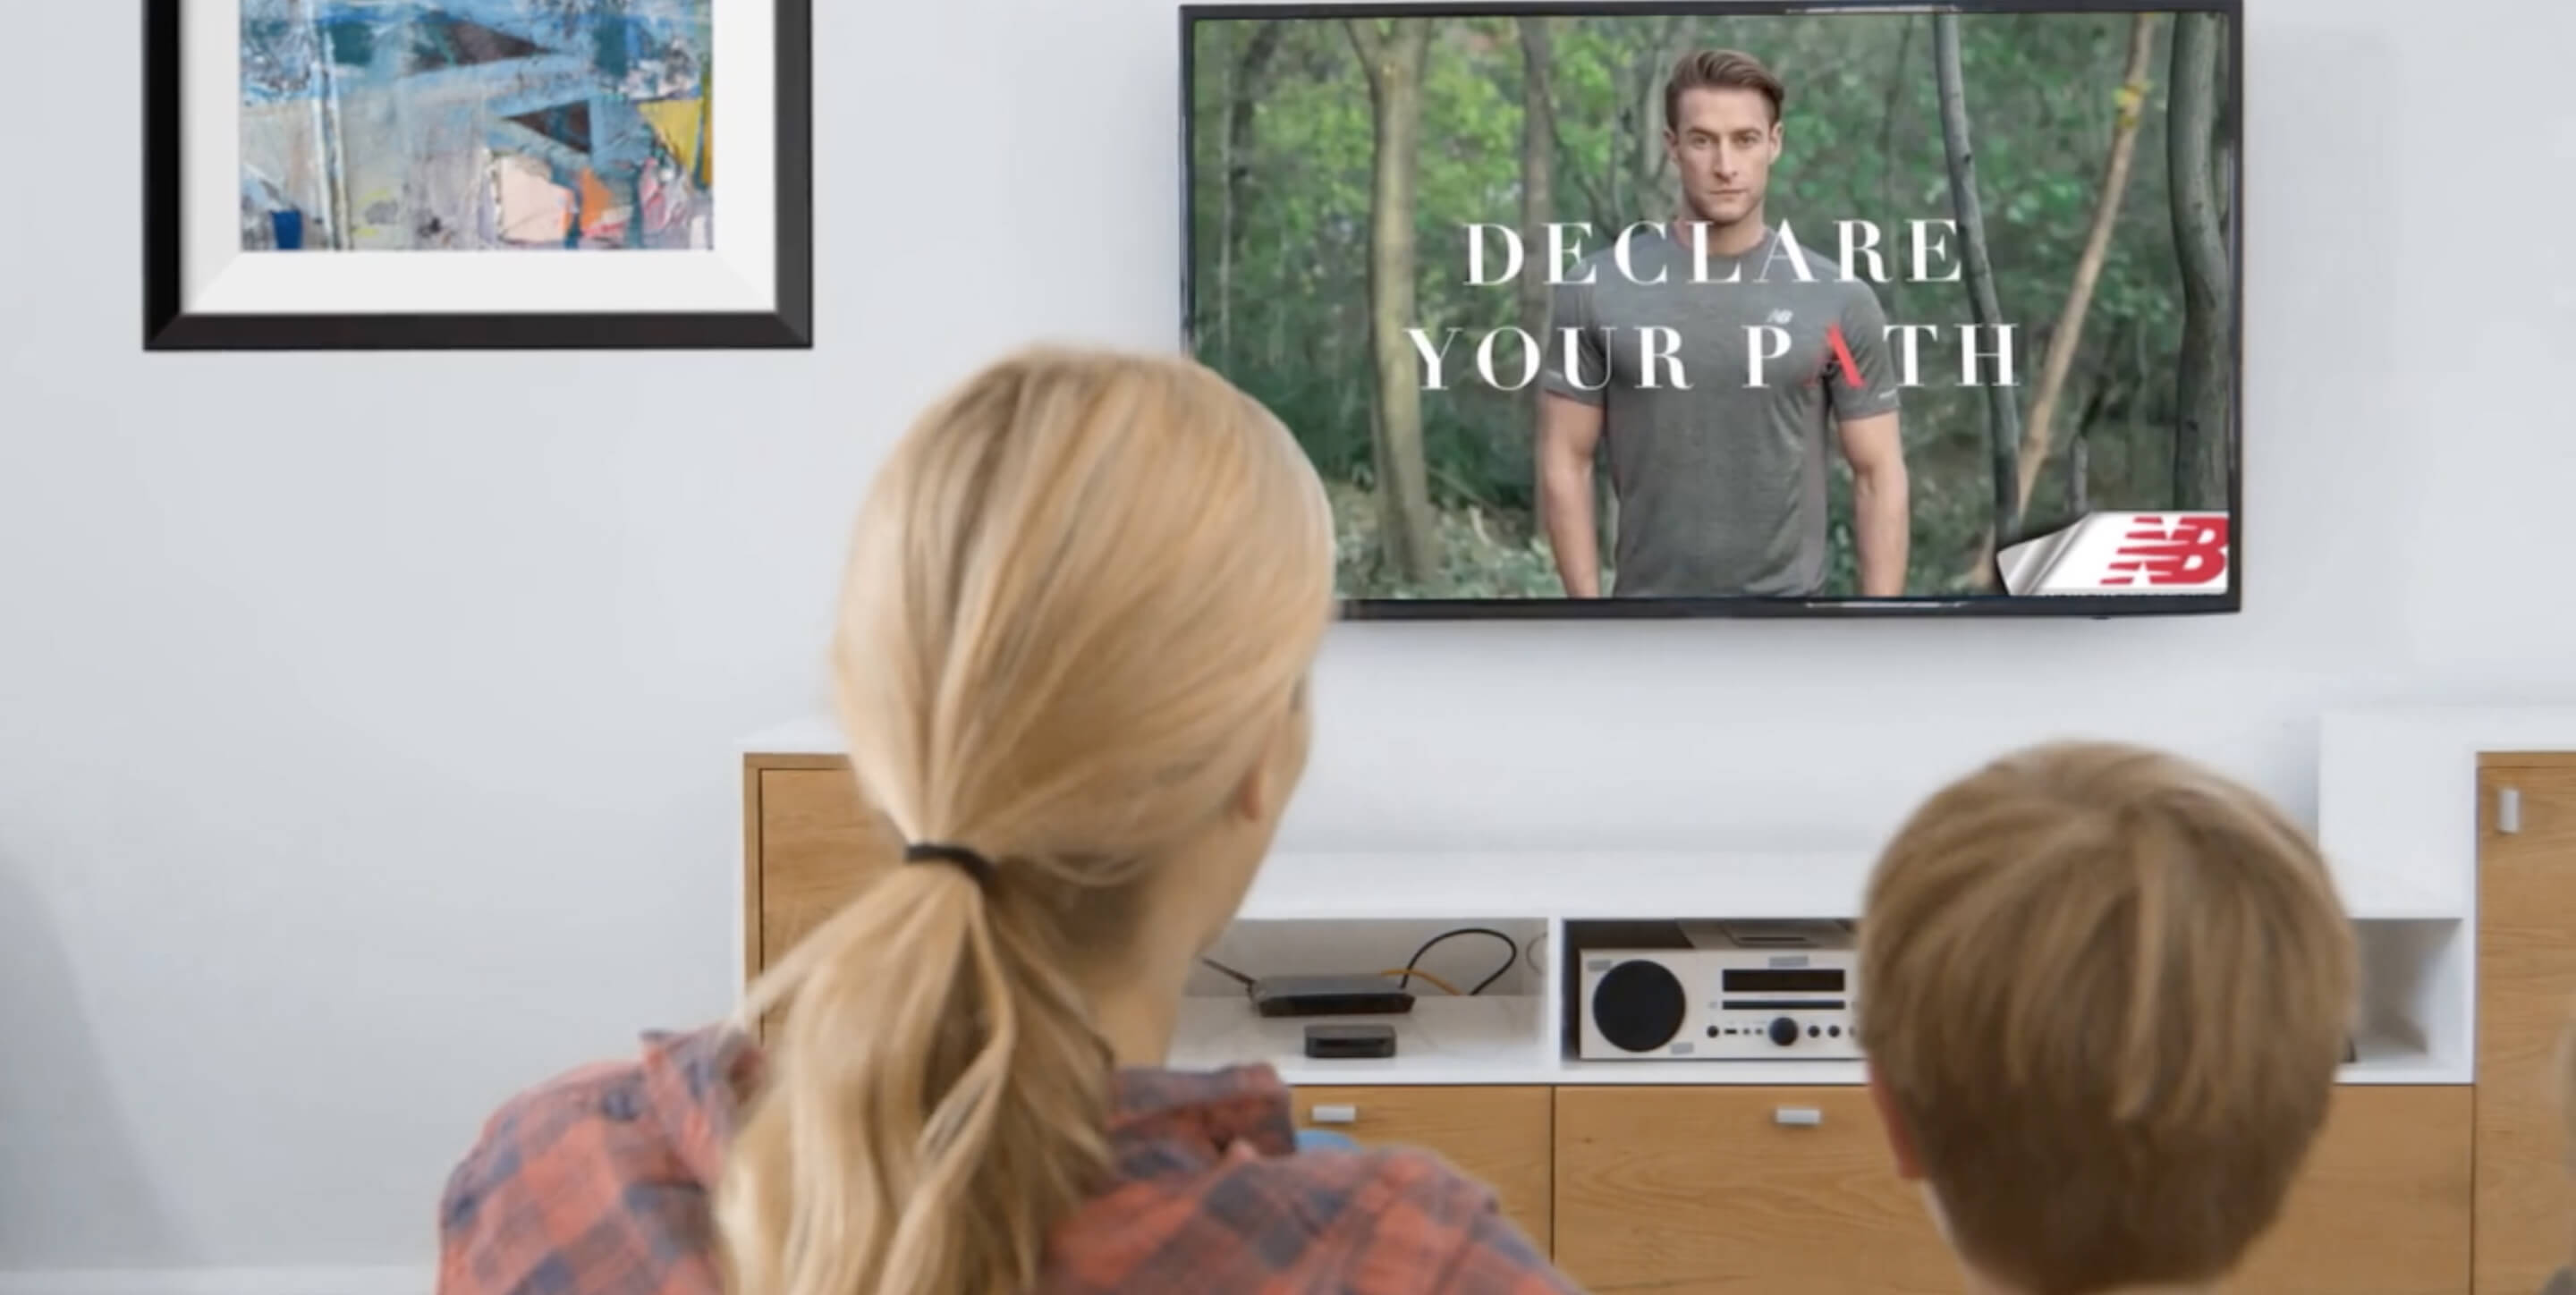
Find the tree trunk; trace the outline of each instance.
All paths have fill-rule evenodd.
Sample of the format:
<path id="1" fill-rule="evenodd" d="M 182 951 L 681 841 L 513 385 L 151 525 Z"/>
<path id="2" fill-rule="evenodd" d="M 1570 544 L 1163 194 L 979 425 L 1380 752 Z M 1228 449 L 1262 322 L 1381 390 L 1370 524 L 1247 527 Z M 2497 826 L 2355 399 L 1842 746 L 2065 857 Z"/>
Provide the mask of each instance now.
<path id="1" fill-rule="evenodd" d="M 1420 140 L 1421 86 L 1426 71 L 1431 29 L 1427 19 L 1392 19 L 1392 32 L 1381 32 L 1376 19 L 1346 19 L 1346 27 L 1368 75 L 1375 121 L 1375 144 L 1370 261 L 1371 337 L 1376 373 L 1375 462 L 1382 546 L 1401 582 L 1417 586 L 1429 580 L 1436 567 L 1416 360 L 1404 330 L 1414 322 L 1416 263 L 1414 220 L 1416 171 Z"/>
<path id="2" fill-rule="evenodd" d="M 1287 367 L 1288 340 L 1287 335 L 1287 311 L 1274 306 L 1263 313 L 1268 315 L 1270 327 L 1266 352 L 1269 370 L 1274 373 L 1282 371 Z M 1278 240 L 1274 262 L 1278 274 L 1283 280 L 1291 274 L 1293 248 L 1288 225 L 1283 221 L 1278 227 Z"/>
<path id="3" fill-rule="evenodd" d="M 2174 508 L 2199 510 L 2224 508 L 2229 504 L 2231 292 L 2228 245 L 2219 217 L 2213 183 L 2212 140 L 2217 113 L 2216 72 L 2223 18 L 2211 14 L 2177 15 L 2173 45 L 2168 134 L 2172 222 L 2184 287 L 2184 338 L 2178 366 L 2172 493 Z"/>
<path id="4" fill-rule="evenodd" d="M 2156 15 L 2142 12 L 2133 19 L 2126 72 L 2115 96 L 2117 110 L 2113 136 L 2088 235 L 2076 265 L 2071 286 L 2052 332 L 2020 444 L 2018 504 L 2026 514 L 2039 476 L 2051 451 L 2052 424 L 2079 351 L 2082 332 L 2122 205 L 2147 92 L 2150 60 L 2154 48 Z"/>
<path id="5" fill-rule="evenodd" d="M 2227 43 L 2213 37 L 2215 70 L 2213 77 L 2214 92 L 2219 98 L 2213 147 L 2213 180 L 2219 224 L 2223 230 L 2232 224 L 2235 204 L 2235 154 L 2239 131 L 2238 103 L 2226 92 L 2232 75 Z"/>
<path id="6" fill-rule="evenodd" d="M 1896 159 L 1896 131 L 1898 109 L 1903 104 L 1903 91 L 1910 82 L 1915 16 L 1909 13 L 1903 19 L 1896 59 L 1896 69 L 1891 79 L 1883 115 L 1878 154 L 1882 169 L 1882 209 L 1887 222 L 1884 228 L 1892 232 L 1902 226 L 1904 209 L 1895 188 L 1898 170 Z"/>
<path id="7" fill-rule="evenodd" d="M 1958 19 L 1954 13 L 1938 13 L 1933 19 L 1939 104 L 1950 190 L 1961 234 L 1965 280 L 1976 325 L 1992 333 L 2003 326 L 1975 178 L 1974 155 L 1960 59 Z M 1988 411 L 1993 503 L 1992 533 L 2004 544 L 2019 537 L 2018 411 L 2010 389 L 1989 383 L 1984 388 Z M 1983 560 L 1973 578 L 1977 587 L 1992 587 L 1994 563 Z"/>
<path id="8" fill-rule="evenodd" d="M 2089 510 L 2090 430 L 2087 426 L 2078 426 L 2072 441 L 2068 462 L 2068 495 L 2070 517 L 2081 519 Z"/>
<path id="9" fill-rule="evenodd" d="M 2088 232 L 2077 261 L 2068 293 L 2051 331 L 2018 452 L 2017 515 L 2026 520 L 2039 479 L 2049 459 L 2056 415 L 2080 348 L 2083 330 L 2123 203 L 2148 90 L 2156 14 L 2134 16 L 2125 72 L 2114 94 L 2115 116 L 2113 133 Z M 1983 534 L 1969 574 L 1972 581 L 1983 581 L 1992 570 L 1991 559 L 1997 548 L 1995 531 Z M 2079 503 L 2071 516 L 2079 519 L 2085 510 Z"/>
<path id="10" fill-rule="evenodd" d="M 1213 313 L 1215 350 L 1218 365 L 1223 368 L 1232 356 L 1232 294 L 1237 224 L 1237 191 L 1233 179 L 1237 166 L 1230 120 L 1229 129 L 1218 139 L 1219 204 Z M 1203 359 L 1207 357 L 1209 307 L 1200 299 L 1192 300 L 1191 332 Z M 1240 63 L 1229 63 L 1225 69 L 1228 80 L 1225 92 L 1231 119 L 1233 107 L 1244 103 L 1236 77 Z"/>
<path id="11" fill-rule="evenodd" d="M 1553 296 L 1547 280 L 1547 222 L 1553 219 L 1555 140 L 1553 105 L 1553 42 L 1547 17 L 1520 17 L 1517 22 L 1524 63 L 1524 112 L 1521 159 L 1522 197 L 1520 225 L 1525 257 L 1518 285 L 1520 326 L 1533 338 L 1546 338 Z"/>
<path id="12" fill-rule="evenodd" d="M 1253 36 L 1229 70 L 1229 98 L 1227 128 L 1223 140 L 1223 182 L 1218 280 L 1218 353 L 1229 365 L 1233 359 L 1234 271 L 1241 254 L 1242 215 L 1248 208 L 1246 199 L 1258 104 L 1266 70 L 1279 45 L 1283 29 L 1278 22 L 1264 21 L 1255 23 Z"/>
<path id="13" fill-rule="evenodd" d="M 1667 215 L 1677 196 L 1665 183 L 1672 156 L 1664 143 L 1664 86 L 1688 32 L 1688 15 L 1670 15 L 1657 37 L 1651 53 L 1640 62 L 1638 82 L 1632 100 L 1637 106 L 1637 132 L 1630 179 L 1634 201 L 1630 209 L 1636 216 Z"/>
<path id="14" fill-rule="evenodd" d="M 2096 430 L 2121 395 L 2116 358 L 2124 344 L 2124 338 L 2116 332 L 2105 352 L 2111 357 L 2105 364 L 2096 366 L 2092 381 L 2092 391 L 2075 425 L 2068 448 L 2066 493 L 2068 517 L 2078 520 L 2090 511 L 2090 468 Z"/>
<path id="15" fill-rule="evenodd" d="M 2169 475 L 2169 464 L 2159 464 L 2152 477 L 2146 469 L 2150 456 L 2149 393 L 2157 388 L 2153 363 L 2150 356 L 2147 330 L 2142 327 L 2132 330 L 2130 337 L 2131 350 L 2124 432 L 2125 489 L 2135 495 L 2142 495 L 2153 477 Z"/>
<path id="16" fill-rule="evenodd" d="M 1553 293 L 1547 279 L 1547 224 L 1555 215 L 1555 165 L 1558 139 L 1554 105 L 1554 47 L 1550 18 L 1526 15 L 1516 19 L 1524 61 L 1521 230 L 1526 256 L 1518 285 L 1520 327 L 1543 348 L 1550 333 Z M 1603 553 L 1611 552 L 1615 533 L 1615 512 L 1600 496 L 1607 496 L 1607 472 L 1597 472 L 1596 522 Z M 1530 394 L 1529 444 L 1536 445 L 1539 409 L 1545 397 L 1543 384 L 1533 384 Z"/>

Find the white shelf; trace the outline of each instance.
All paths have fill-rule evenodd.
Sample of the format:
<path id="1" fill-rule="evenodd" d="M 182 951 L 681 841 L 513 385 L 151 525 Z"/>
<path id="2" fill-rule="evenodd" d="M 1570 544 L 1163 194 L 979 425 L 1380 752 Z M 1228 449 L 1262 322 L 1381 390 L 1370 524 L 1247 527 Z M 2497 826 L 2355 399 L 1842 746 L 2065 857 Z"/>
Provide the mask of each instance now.
<path id="1" fill-rule="evenodd" d="M 2357 1085 L 2449 1085 L 2471 1083 L 2471 1068 L 2465 1059 L 2454 1063 L 2435 1057 L 2418 1044 L 2386 1036 L 2366 1035 L 2357 1042 L 2358 1061 L 2341 1067 L 2339 1082 Z"/>
<path id="2" fill-rule="evenodd" d="M 1291 1085 L 1487 1085 L 1846 1086 L 1865 1082 L 1865 1064 L 1856 1060 L 1584 1060 L 1565 1057 L 1544 1037 L 1543 1000 L 1535 996 L 1422 997 L 1407 1014 L 1316 1019 L 1390 1024 L 1397 1033 L 1397 1056 L 1386 1059 L 1317 1060 L 1302 1056 L 1303 1029 L 1312 1019 L 1258 1017 L 1242 997 L 1230 996 L 1185 999 L 1170 1063 L 1184 1069 L 1267 1062 Z M 2359 1061 L 2341 1068 L 2338 1082 L 2357 1085 L 2444 1085 L 2470 1082 L 2467 1064 L 2438 1058 L 2413 1042 L 2391 1033 L 2365 1036 L 2358 1044 Z"/>
<path id="3" fill-rule="evenodd" d="M 1261 1062 L 1273 1065 L 1291 1085 L 1376 1084 L 1550 1084 L 1542 1046 L 1540 997 L 1421 997 L 1410 1013 L 1359 1017 L 1313 1018 L 1266 1018 L 1258 1016 L 1244 997 L 1230 996 L 1185 998 L 1170 1063 L 1186 1069 Z M 1384 1059 L 1314 1059 L 1303 1056 L 1304 1027 L 1319 1020 L 1391 1024 L 1397 1034 L 1397 1055 Z"/>
<path id="4" fill-rule="evenodd" d="M 1484 997 L 1461 999 L 1426 992 L 1410 1014 L 1369 1018 L 1395 1027 L 1399 1054 L 1387 1060 L 1313 1060 L 1302 1056 L 1303 1019 L 1259 1019 L 1239 995 L 1187 999 L 1172 1061 L 1188 1067 L 1267 1062 L 1294 1084 L 1661 1084 L 1838 1085 L 1862 1082 L 1860 1061 L 1579 1061 L 1561 1055 L 1563 1000 L 1531 990 L 1563 983 L 1557 960 L 1568 922 L 1857 916 L 1878 843 L 1846 839 L 1827 823 L 1815 841 L 1777 849 L 1541 850 L 1522 847 L 1399 852 L 1283 851 L 1257 877 L 1221 956 L 1259 975 L 1394 966 L 1445 926 L 1492 924 L 1536 952 Z M 2362 927 L 2374 1028 L 2341 1078 L 2349 1084 L 2464 1084 L 2474 1081 L 2477 752 L 2504 749 L 2576 749 L 2576 709 L 2416 709 L 2328 715 L 2320 742 L 2318 831 L 2346 909 Z M 744 737 L 742 755 L 831 756 L 845 751 L 836 723 L 816 716 Z M 1461 943 L 1425 960 L 1445 975 L 1478 974 L 1485 951 Z"/>
<path id="5" fill-rule="evenodd" d="M 2473 907 L 2471 897 L 2460 889 L 2420 879 L 2419 874 L 2381 870 L 2364 871 L 2335 863 L 2337 890 L 2350 918 L 2357 921 L 2467 920 Z"/>
<path id="6" fill-rule="evenodd" d="M 1679 1086 L 1826 1086 L 1857 1085 L 1865 1082 L 1865 1064 L 1857 1060 L 1605 1060 L 1566 1059 L 1559 1064 L 1552 1082 L 1572 1086 L 1637 1084 Z"/>
<path id="7" fill-rule="evenodd" d="M 2474 918 L 2478 832 L 2477 759 L 2484 752 L 2576 750 L 2576 708 L 2428 706 L 2328 712 L 2320 732 L 2318 837 L 2356 909 L 2362 904 L 2350 895 L 2405 885 L 2436 911 L 2416 915 Z"/>
<path id="8" fill-rule="evenodd" d="M 827 718 L 817 716 L 769 727 L 744 737 L 739 744 L 741 753 L 751 755 L 846 755 L 846 743 L 837 725 Z"/>

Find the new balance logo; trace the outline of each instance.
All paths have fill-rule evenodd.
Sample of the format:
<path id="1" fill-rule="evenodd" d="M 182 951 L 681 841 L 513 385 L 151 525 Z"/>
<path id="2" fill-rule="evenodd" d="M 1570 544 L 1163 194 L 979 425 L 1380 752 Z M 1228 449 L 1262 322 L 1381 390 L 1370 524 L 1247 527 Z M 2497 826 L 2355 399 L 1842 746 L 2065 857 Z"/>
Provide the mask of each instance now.
<path id="1" fill-rule="evenodd" d="M 2223 594 L 2229 589 L 2231 518 L 2219 513 L 2094 513 L 2066 530 L 2018 544 L 1997 555 L 1997 568 L 2007 591 L 2018 596 L 2200 594 Z"/>
<path id="2" fill-rule="evenodd" d="M 2173 516 L 2143 515 L 2137 518 L 2101 582 L 2107 587 L 2143 584 L 2203 587 L 2223 578 L 2227 570 L 2229 527 L 2225 516 Z"/>

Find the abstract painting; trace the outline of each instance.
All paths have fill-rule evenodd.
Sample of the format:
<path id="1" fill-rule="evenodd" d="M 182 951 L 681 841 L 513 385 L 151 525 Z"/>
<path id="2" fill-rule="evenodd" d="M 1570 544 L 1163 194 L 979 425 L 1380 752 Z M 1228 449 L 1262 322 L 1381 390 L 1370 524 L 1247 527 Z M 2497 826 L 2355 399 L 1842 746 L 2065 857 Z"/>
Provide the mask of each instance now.
<path id="1" fill-rule="evenodd" d="M 245 253 L 354 251 L 705 250 L 713 245 L 716 213 L 711 0 L 241 0 L 240 77 L 241 247 Z"/>
<path id="2" fill-rule="evenodd" d="M 143 346 L 149 351 L 812 349 L 814 343 L 813 0 L 144 0 Z M 715 103 L 719 53 L 725 88 L 721 112 Z"/>

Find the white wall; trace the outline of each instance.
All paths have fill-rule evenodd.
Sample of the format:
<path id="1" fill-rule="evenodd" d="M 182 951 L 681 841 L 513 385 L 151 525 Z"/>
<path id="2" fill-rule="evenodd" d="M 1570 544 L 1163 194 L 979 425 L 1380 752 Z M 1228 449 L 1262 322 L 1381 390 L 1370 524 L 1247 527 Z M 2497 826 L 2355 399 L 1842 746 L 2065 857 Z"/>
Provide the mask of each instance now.
<path id="1" fill-rule="evenodd" d="M 9 193 L 0 208 L 0 1269 L 423 1264 L 442 1172 L 507 1090 L 657 1026 L 720 1012 L 730 989 L 737 733 L 808 711 L 842 527 L 867 473 L 912 407 L 1000 347 L 1042 335 L 1169 343 L 1177 246 L 1173 0 L 946 0 L 819 5 L 819 355 L 142 357 L 137 348 L 138 5 L 13 5 Z M 1291 845 L 1847 843 L 1881 830 L 1928 784 L 2006 743 L 2077 731 L 2147 738 L 2213 757 L 2309 809 L 2317 710 L 2327 702 L 2576 699 L 2575 402 L 2568 398 L 2576 116 L 2562 93 L 2576 7 L 2521 0 L 2258 0 L 2250 6 L 2248 611 L 2233 618 L 2166 621 L 1346 627 L 1328 650 L 1321 751 Z"/>

